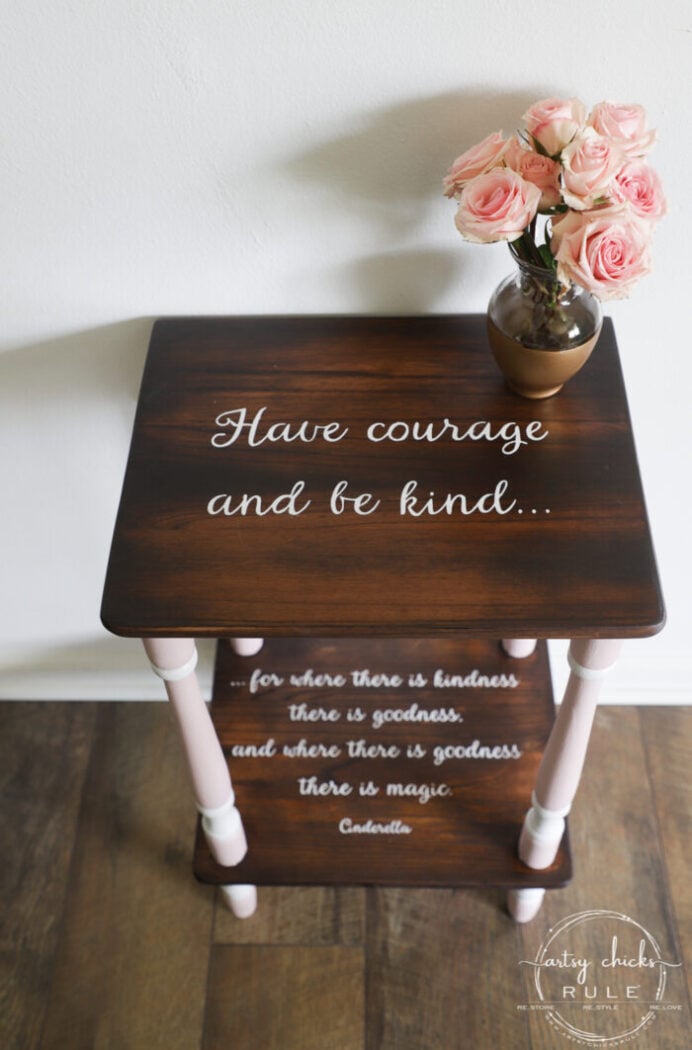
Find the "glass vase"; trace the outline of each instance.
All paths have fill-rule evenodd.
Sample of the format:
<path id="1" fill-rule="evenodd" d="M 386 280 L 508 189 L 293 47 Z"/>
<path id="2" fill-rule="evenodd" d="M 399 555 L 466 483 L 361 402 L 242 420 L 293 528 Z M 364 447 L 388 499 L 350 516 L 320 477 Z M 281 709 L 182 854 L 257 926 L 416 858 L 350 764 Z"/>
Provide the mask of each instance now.
<path id="1" fill-rule="evenodd" d="M 562 284 L 555 272 L 517 259 L 517 269 L 499 285 L 490 299 L 487 316 L 489 341 L 496 361 L 511 389 L 522 396 L 535 399 L 553 396 L 584 365 L 597 341 L 602 322 L 600 304 L 596 298 L 580 286 Z"/>

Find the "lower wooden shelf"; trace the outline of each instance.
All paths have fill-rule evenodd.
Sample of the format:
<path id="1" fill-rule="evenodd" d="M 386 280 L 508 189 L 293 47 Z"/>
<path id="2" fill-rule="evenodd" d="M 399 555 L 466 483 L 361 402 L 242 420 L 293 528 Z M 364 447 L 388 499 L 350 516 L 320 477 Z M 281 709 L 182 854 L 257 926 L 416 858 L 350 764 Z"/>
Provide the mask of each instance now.
<path id="1" fill-rule="evenodd" d="M 216 884 L 251 883 L 262 885 L 348 885 L 561 887 L 572 877 L 567 835 L 551 868 L 536 873 L 516 857 L 516 844 L 554 712 L 546 644 L 540 642 L 533 656 L 518 661 L 507 656 L 496 641 L 449 638 L 420 640 L 270 639 L 255 658 L 237 657 L 227 642 L 219 642 L 211 713 L 229 764 L 249 848 L 242 863 L 229 869 L 215 863 L 198 826 L 194 867 L 198 880 Z"/>

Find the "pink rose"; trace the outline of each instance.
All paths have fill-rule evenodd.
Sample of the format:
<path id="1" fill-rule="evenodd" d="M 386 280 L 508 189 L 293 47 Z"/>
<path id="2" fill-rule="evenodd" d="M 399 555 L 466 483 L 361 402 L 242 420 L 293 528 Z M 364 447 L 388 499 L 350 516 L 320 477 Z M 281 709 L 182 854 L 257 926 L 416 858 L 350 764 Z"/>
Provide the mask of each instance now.
<path id="1" fill-rule="evenodd" d="M 536 152 L 532 149 L 523 148 L 514 136 L 510 141 L 503 158 L 508 167 L 517 172 L 522 178 L 536 186 L 541 190 L 539 209 L 545 211 L 559 204 L 561 200 L 560 183 L 560 165 L 551 159 Z"/>
<path id="2" fill-rule="evenodd" d="M 634 159 L 626 162 L 615 175 L 612 186 L 612 196 L 615 201 L 629 204 L 637 215 L 654 223 L 666 214 L 667 204 L 659 177 L 653 169 L 642 159 Z"/>
<path id="3" fill-rule="evenodd" d="M 656 135 L 655 131 L 646 129 L 647 119 L 645 111 L 642 106 L 634 104 L 629 105 L 605 101 L 595 106 L 589 117 L 588 122 L 598 133 L 610 139 L 622 152 L 631 157 L 641 156 L 651 149 L 655 141 Z"/>
<path id="4" fill-rule="evenodd" d="M 516 240 L 536 215 L 541 194 L 538 187 L 526 181 L 509 168 L 502 167 L 493 169 L 472 179 L 462 191 L 455 220 L 457 228 L 464 238 L 475 243 L 487 243 Z"/>
<path id="5" fill-rule="evenodd" d="M 500 164 L 504 152 L 508 144 L 502 137 L 502 131 L 493 133 L 458 157 L 453 163 L 443 181 L 445 197 L 453 197 L 460 193 L 466 184 L 473 178 Z"/>
<path id="6" fill-rule="evenodd" d="M 563 178 L 563 197 L 566 204 L 572 208 L 579 210 L 586 210 L 595 206 L 600 200 L 609 196 L 611 181 L 623 162 L 623 156 L 617 147 L 590 127 L 581 132 L 562 152 Z"/>
<path id="7" fill-rule="evenodd" d="M 529 134 L 536 140 L 551 157 L 556 156 L 574 137 L 584 125 L 586 116 L 586 108 L 580 100 L 572 98 L 566 100 L 549 98 L 537 102 L 529 108 L 522 118 L 526 123 Z"/>
<path id="8" fill-rule="evenodd" d="M 593 211 L 569 212 L 553 224 L 551 249 L 557 260 L 559 277 L 565 284 L 572 282 L 583 287 L 601 300 L 625 298 L 640 277 L 650 272 L 649 241 L 650 237 L 650 225 L 641 221 L 627 206 L 614 205 Z"/>

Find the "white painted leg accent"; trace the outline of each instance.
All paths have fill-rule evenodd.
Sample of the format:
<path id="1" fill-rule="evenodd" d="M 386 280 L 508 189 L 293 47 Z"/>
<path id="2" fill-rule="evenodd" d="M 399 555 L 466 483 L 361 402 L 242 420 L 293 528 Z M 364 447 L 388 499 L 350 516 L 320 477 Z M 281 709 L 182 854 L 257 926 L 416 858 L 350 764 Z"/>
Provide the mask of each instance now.
<path id="1" fill-rule="evenodd" d="M 256 655 L 262 648 L 264 641 L 262 638 L 234 638 L 229 639 L 231 647 L 238 655 L 247 657 Z"/>
<path id="2" fill-rule="evenodd" d="M 508 894 L 507 905 L 509 913 L 516 922 L 523 923 L 528 922 L 536 916 L 541 908 L 546 891 L 542 888 L 529 888 L 525 889 L 510 890 Z"/>
<path id="3" fill-rule="evenodd" d="M 536 639 L 503 639 L 501 644 L 506 653 L 513 658 L 524 658 L 530 656 L 535 650 L 537 644 Z"/>
<path id="4" fill-rule="evenodd" d="M 202 816 L 202 827 L 211 851 L 216 860 L 224 866 L 234 866 L 242 860 L 247 851 L 247 843 L 240 814 L 235 805 L 235 799 L 232 791 L 231 796 L 225 805 L 216 809 L 209 809 L 197 806 Z"/>
<path id="5" fill-rule="evenodd" d="M 235 807 L 229 770 L 206 705 L 202 697 L 195 672 L 196 650 L 192 639 L 160 639 L 150 638 L 143 642 L 148 657 L 157 674 L 163 678 L 170 703 L 177 722 L 197 805 L 206 821 L 205 832 L 212 854 L 219 864 L 226 866 L 238 863 L 247 852 L 247 844 L 240 814 Z"/>
<path id="6" fill-rule="evenodd" d="M 257 907 L 257 888 L 253 885 L 223 885 L 219 886 L 223 899 L 232 912 L 239 918 L 244 919 L 253 915 Z"/>
<path id="7" fill-rule="evenodd" d="M 530 867 L 541 871 L 554 861 L 564 830 L 564 818 L 569 811 L 581 776 L 602 679 L 607 671 L 616 662 L 622 643 L 616 640 L 578 639 L 571 642 L 569 659 L 571 671 L 563 700 L 541 762 L 532 799 L 532 806 L 525 819 L 519 842 L 519 858 Z"/>
<path id="8" fill-rule="evenodd" d="M 156 665 L 150 659 L 150 666 L 153 672 L 164 681 L 171 682 L 181 681 L 197 668 L 198 660 L 198 652 L 196 647 L 193 643 L 193 651 L 191 656 L 183 665 L 173 668 L 163 668 Z"/>
<path id="9" fill-rule="evenodd" d="M 535 792 L 532 792 L 532 806 L 526 815 L 522 837 L 526 837 L 532 844 L 532 851 L 533 863 L 529 866 L 539 869 L 547 867 L 552 863 L 565 829 L 565 818 L 569 812 L 569 806 L 553 811 L 547 810 L 538 803 Z M 519 854 L 523 859 L 520 839 Z"/>

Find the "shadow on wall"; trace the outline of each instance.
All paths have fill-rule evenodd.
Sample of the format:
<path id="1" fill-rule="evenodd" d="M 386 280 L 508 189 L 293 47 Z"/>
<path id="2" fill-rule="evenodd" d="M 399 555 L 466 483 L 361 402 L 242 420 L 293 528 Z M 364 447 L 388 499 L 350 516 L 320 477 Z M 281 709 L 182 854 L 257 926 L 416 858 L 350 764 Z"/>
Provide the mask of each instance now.
<path id="1" fill-rule="evenodd" d="M 346 281 L 352 286 L 365 312 L 376 314 L 393 313 L 417 315 L 431 312 L 436 302 L 450 286 L 463 280 L 463 261 L 453 251 L 429 250 L 402 250 L 370 255 L 334 268 L 332 277 L 339 282 Z"/>
<path id="2" fill-rule="evenodd" d="M 91 405 L 105 402 L 122 404 L 135 403 L 152 325 L 152 318 L 137 318 L 68 334 L 42 342 L 0 353 L 0 410 L 4 413 L 20 403 L 38 418 L 49 407 L 85 402 Z"/>
<path id="3" fill-rule="evenodd" d="M 31 646 L 92 630 L 98 614 L 101 584 L 122 473 L 129 444 L 132 420 L 152 321 L 142 318 L 89 329 L 0 354 L 0 439 L 3 455 L 0 461 L 0 490 L 7 494 L 0 520 L 1 547 L 8 555 L 4 573 L 0 641 L 3 664 L 12 654 L 12 640 Z"/>
<path id="4" fill-rule="evenodd" d="M 417 314 L 429 311 L 453 283 L 463 287 L 465 266 L 475 265 L 460 247 L 454 249 L 453 205 L 442 198 L 442 179 L 455 157 L 497 129 L 509 134 L 521 125 L 521 116 L 536 99 L 547 95 L 546 87 L 531 90 L 503 93 L 474 89 L 405 101 L 365 116 L 354 131 L 340 134 L 288 159 L 284 166 L 291 177 L 303 183 L 312 183 L 322 200 L 341 215 L 345 212 L 378 240 L 392 246 L 390 251 L 367 255 L 336 268 L 335 280 L 349 280 L 364 308 L 374 312 L 404 311 Z M 406 246 L 414 236 L 419 244 L 437 215 L 444 214 L 445 205 L 449 211 L 450 249 Z"/>

